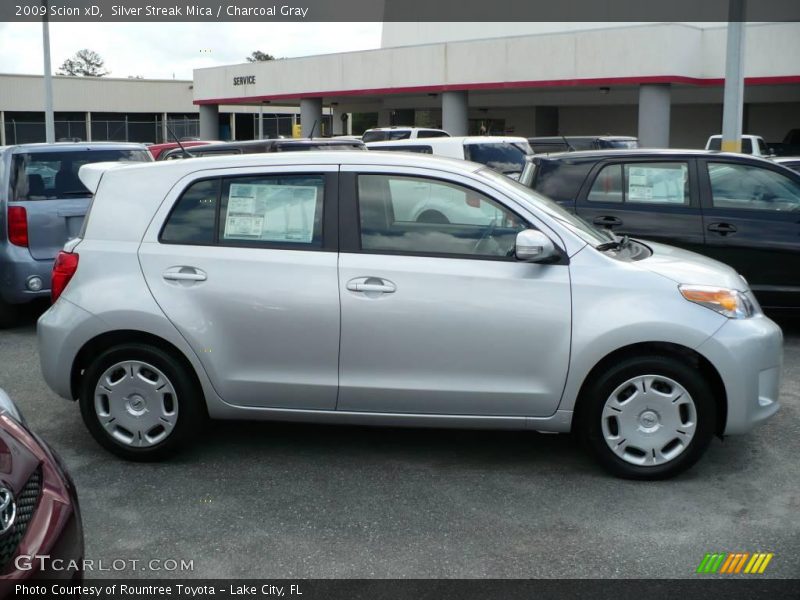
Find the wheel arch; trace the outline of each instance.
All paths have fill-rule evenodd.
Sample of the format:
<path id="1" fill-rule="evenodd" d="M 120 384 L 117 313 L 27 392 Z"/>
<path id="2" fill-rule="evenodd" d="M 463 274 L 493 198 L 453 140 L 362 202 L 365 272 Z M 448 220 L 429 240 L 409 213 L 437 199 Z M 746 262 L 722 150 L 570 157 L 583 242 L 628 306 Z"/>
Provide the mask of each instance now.
<path id="1" fill-rule="evenodd" d="M 691 348 L 670 342 L 640 342 L 619 348 L 608 354 L 599 361 L 595 365 L 583 379 L 576 401 L 573 423 L 577 423 L 581 417 L 581 413 L 587 405 L 586 396 L 591 383 L 610 365 L 629 358 L 647 355 L 663 356 L 667 355 L 682 361 L 692 367 L 700 370 L 704 378 L 709 382 L 717 409 L 717 421 L 715 425 L 715 433 L 721 437 L 724 431 L 727 420 L 727 395 L 724 383 L 718 371 L 708 359 Z"/>
<path id="2" fill-rule="evenodd" d="M 83 375 L 89 364 L 91 358 L 100 354 L 108 349 L 121 344 L 136 343 L 153 346 L 167 353 L 183 365 L 195 384 L 198 392 L 203 393 L 202 383 L 194 367 L 191 362 L 180 349 L 170 342 L 156 335 L 142 331 L 134 330 L 117 330 L 99 334 L 85 343 L 76 355 L 71 368 L 70 379 L 70 392 L 74 400 L 78 398 Z"/>

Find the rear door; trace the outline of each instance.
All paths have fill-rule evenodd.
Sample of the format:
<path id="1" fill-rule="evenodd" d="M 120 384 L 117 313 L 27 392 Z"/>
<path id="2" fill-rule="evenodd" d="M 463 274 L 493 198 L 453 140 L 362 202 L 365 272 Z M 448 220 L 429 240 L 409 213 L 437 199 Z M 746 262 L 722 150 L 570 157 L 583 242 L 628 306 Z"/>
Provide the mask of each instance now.
<path id="1" fill-rule="evenodd" d="M 695 160 L 688 159 L 630 160 L 604 161 L 593 169 L 579 194 L 576 207 L 577 214 L 597 226 L 607 228 L 617 234 L 624 234 L 677 246 L 696 251 L 702 251 L 704 240 L 702 218 L 698 195 Z"/>
<path id="2" fill-rule="evenodd" d="M 148 161 L 153 160 L 145 150 L 93 150 L 83 149 L 66 151 L 60 150 L 17 152 L 12 155 L 11 170 L 11 201 L 13 205 L 25 208 L 27 214 L 29 249 L 33 258 L 39 260 L 53 259 L 68 239 L 78 236 L 91 199 L 91 194 L 78 178 L 78 171 L 85 163 L 126 160 L 137 161 Z"/>
<path id="3" fill-rule="evenodd" d="M 700 166 L 703 177 L 703 219 L 706 232 L 706 254 L 732 266 L 747 279 L 763 306 L 800 308 L 800 177 L 789 171 L 769 164 L 751 164 L 718 159 L 701 161 Z"/>
<path id="4" fill-rule="evenodd" d="M 140 263 L 150 291 L 164 313 L 193 348 L 221 399 L 233 405 L 276 408 L 334 410 L 337 396 L 339 339 L 339 294 L 337 277 L 336 230 L 337 200 L 336 165 L 227 170 L 195 175 L 177 184 L 154 219 L 139 250 Z"/>

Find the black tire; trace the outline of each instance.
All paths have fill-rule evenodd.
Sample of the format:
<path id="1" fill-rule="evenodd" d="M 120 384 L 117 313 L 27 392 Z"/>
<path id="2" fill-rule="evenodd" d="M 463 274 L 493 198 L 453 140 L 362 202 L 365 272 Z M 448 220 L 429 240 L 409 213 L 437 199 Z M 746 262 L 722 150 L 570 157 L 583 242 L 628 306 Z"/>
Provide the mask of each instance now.
<path id="1" fill-rule="evenodd" d="M 440 224 L 449 224 L 450 222 L 446 216 L 440 212 L 435 210 L 426 210 L 419 215 L 416 220 L 417 223 Z"/>
<path id="2" fill-rule="evenodd" d="M 10 304 L 0 299 L 0 329 L 5 329 L 14 327 L 22 324 L 23 312 L 20 305 Z"/>
<path id="3" fill-rule="evenodd" d="M 677 357 L 652 355 L 625 359 L 598 374 L 589 384 L 580 400 L 577 416 L 577 433 L 593 457 L 607 470 L 618 477 L 629 479 L 650 480 L 667 479 L 684 471 L 696 463 L 706 450 L 716 429 L 717 410 L 712 390 L 700 371 Z M 605 440 L 603 433 L 603 410 L 607 401 L 617 388 L 630 379 L 644 375 L 658 375 L 666 377 L 681 385 L 690 395 L 695 407 L 696 421 L 694 435 L 680 454 L 662 464 L 643 466 L 632 464 L 614 453 Z"/>
<path id="4" fill-rule="evenodd" d="M 102 352 L 86 369 L 80 388 L 79 402 L 82 418 L 89 431 L 98 443 L 109 451 L 122 458 L 134 461 L 155 461 L 168 457 L 187 444 L 197 432 L 202 429 L 207 419 L 205 402 L 201 389 L 192 375 L 182 363 L 169 353 L 150 345 L 134 343 L 115 346 Z M 100 378 L 106 370 L 118 363 L 132 360 L 144 362 L 160 370 L 168 379 L 175 391 L 174 401 L 177 405 L 177 417 L 174 427 L 164 440 L 148 447 L 134 447 L 123 443 L 110 435 L 102 425 L 95 409 L 94 393 Z"/>

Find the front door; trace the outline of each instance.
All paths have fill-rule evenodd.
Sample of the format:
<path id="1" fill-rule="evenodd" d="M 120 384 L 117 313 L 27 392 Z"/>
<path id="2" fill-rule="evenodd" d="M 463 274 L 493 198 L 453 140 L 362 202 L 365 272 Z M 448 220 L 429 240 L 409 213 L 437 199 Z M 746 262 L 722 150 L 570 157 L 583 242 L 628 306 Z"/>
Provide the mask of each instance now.
<path id="1" fill-rule="evenodd" d="M 179 184 L 174 195 L 168 198 L 138 251 L 144 275 L 156 302 L 196 352 L 220 398 L 233 405 L 302 409 L 335 409 L 338 382 L 339 304 L 335 242 L 336 166 L 260 169 L 257 173 L 217 175 Z"/>
<path id="2" fill-rule="evenodd" d="M 342 330 L 341 337 L 339 410 L 420 414 L 548 416 L 557 411 L 569 363 L 571 306 L 569 267 L 564 264 L 541 265 L 518 262 L 512 257 L 516 232 L 532 226 L 492 196 L 492 190 L 472 180 L 450 176 L 443 180 L 422 169 L 395 172 L 391 169 L 347 167 L 341 193 L 341 249 L 339 264 Z M 425 204 L 436 207 L 442 218 L 418 220 L 418 203 L 410 191 L 423 189 Z"/>
<path id="3" fill-rule="evenodd" d="M 800 178 L 778 167 L 764 166 L 733 162 L 707 160 L 700 164 L 706 177 L 703 212 L 708 255 L 730 265 L 745 277 L 762 305 L 773 308 L 800 308 Z"/>

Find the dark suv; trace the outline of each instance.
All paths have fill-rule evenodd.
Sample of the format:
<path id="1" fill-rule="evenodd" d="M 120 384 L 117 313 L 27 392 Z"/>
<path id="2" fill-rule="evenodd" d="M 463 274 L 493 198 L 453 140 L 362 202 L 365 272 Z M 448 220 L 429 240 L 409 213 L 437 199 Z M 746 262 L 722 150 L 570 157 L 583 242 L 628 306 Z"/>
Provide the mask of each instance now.
<path id="1" fill-rule="evenodd" d="M 210 144 L 201 146 L 193 146 L 189 148 L 175 148 L 160 154 L 158 160 L 170 160 L 194 157 L 278 152 L 322 150 L 367 150 L 365 144 L 358 140 L 338 139 L 288 138 Z"/>
<path id="2" fill-rule="evenodd" d="M 521 181 L 592 223 L 611 229 L 614 233 L 625 234 L 690 249 L 729 264 L 747 279 L 762 305 L 769 309 L 800 309 L 800 174 L 768 160 L 743 155 L 701 151 L 629 150 L 577 152 L 531 157 Z"/>

